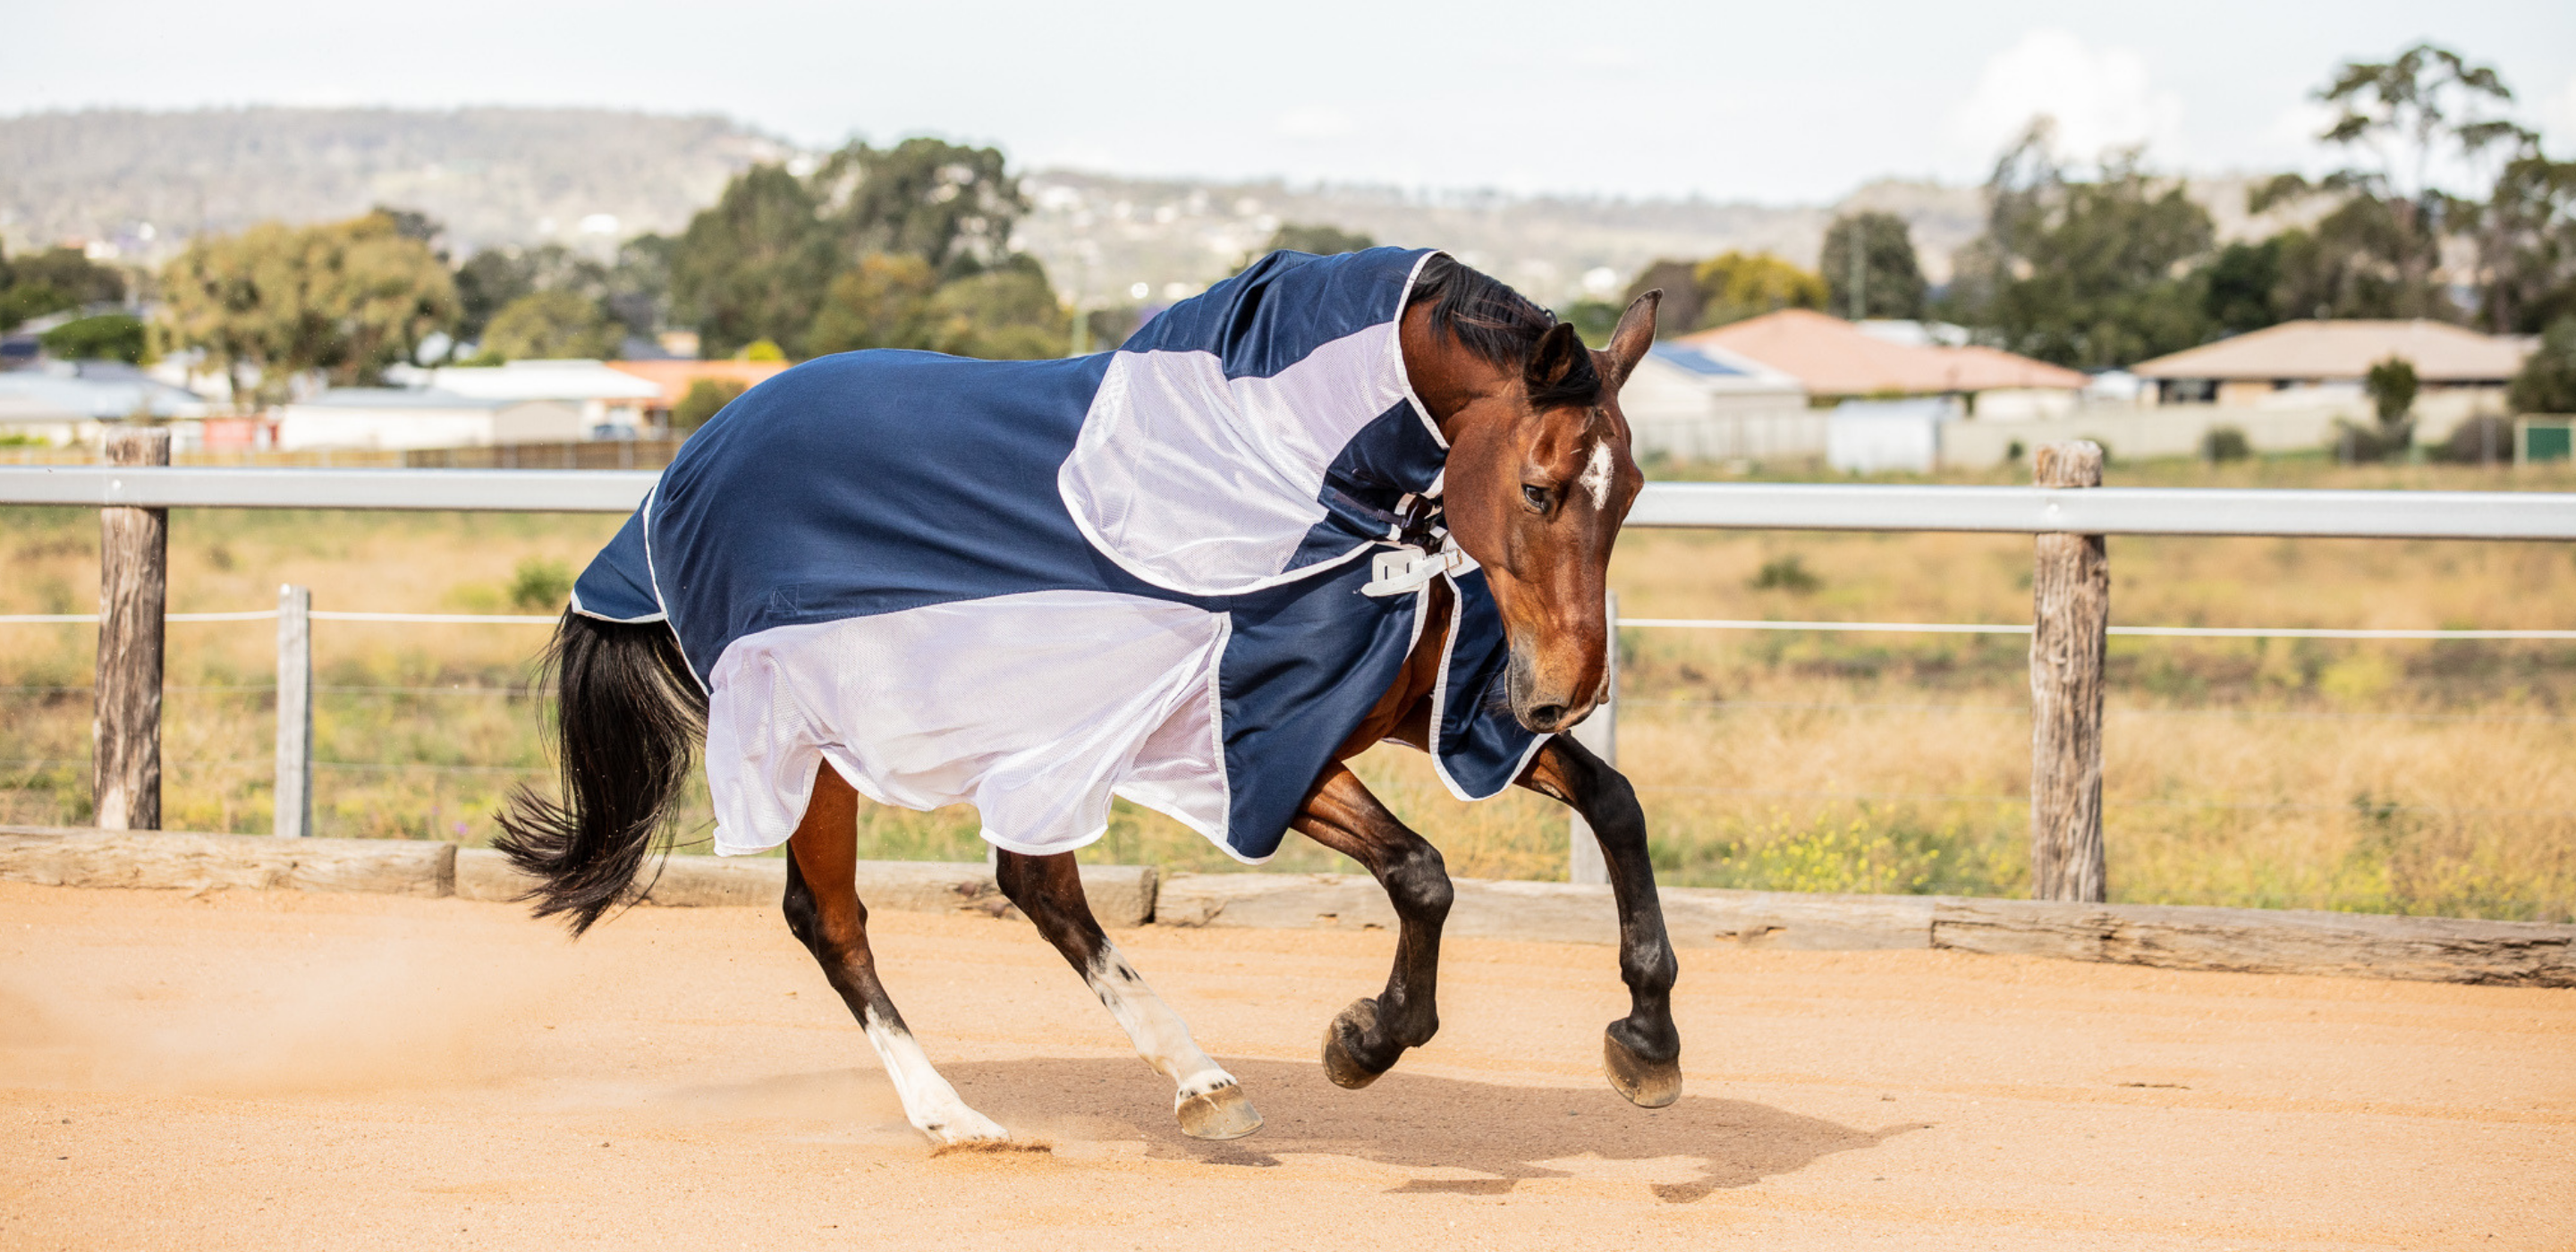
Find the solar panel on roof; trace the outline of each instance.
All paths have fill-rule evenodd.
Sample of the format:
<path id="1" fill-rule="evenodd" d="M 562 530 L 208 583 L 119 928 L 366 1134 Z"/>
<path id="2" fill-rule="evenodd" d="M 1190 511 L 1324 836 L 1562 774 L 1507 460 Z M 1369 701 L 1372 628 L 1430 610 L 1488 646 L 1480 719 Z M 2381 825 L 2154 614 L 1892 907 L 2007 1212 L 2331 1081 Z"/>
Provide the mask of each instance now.
<path id="1" fill-rule="evenodd" d="M 1747 372 L 1720 361 L 1694 348 L 1668 343 L 1658 343 L 1650 349 L 1651 355 L 1692 372 L 1709 376 L 1746 376 Z"/>

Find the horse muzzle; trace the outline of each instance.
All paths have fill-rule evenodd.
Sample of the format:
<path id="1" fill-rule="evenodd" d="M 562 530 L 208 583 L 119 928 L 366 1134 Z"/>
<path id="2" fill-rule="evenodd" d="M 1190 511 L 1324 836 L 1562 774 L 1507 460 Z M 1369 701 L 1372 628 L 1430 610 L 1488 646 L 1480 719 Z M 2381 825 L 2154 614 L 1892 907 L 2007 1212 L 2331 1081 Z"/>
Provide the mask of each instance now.
<path id="1" fill-rule="evenodd" d="M 1512 713 L 1524 728 L 1540 734 L 1563 732 L 1578 723 L 1596 707 L 1600 693 L 1597 684 L 1588 688 L 1578 684 L 1549 684 L 1541 680 L 1527 650 L 1516 646 L 1511 650 L 1506 676 L 1506 692 Z"/>

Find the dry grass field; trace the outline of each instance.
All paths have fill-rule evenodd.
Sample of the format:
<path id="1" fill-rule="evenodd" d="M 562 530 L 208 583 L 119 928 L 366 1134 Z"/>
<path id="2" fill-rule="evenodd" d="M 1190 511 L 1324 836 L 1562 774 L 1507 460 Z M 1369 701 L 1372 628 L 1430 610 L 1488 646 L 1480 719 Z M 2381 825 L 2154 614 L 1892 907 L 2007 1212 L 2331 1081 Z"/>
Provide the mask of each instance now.
<path id="1" fill-rule="evenodd" d="M 2106 821 L 2113 898 L 2560 920 L 2576 919 L 2576 644 L 2549 643 L 2113 640 Z M 2028 748 L 2025 644 L 2013 637 L 1625 630 L 1621 760 L 1646 794 L 1666 881 L 1694 885 L 2010 895 L 2021 891 Z M 547 779 L 539 701 L 526 692 L 543 627 L 316 624 L 319 834 L 481 841 L 508 786 Z M 2113 539 L 2115 623 L 2359 627 L 2565 627 L 2576 623 L 2576 545 Z M 264 608 L 281 582 L 308 584 L 320 609 L 551 612 L 560 585 L 618 525 L 612 517 L 195 511 L 172 518 L 172 610 Z M 2030 542 L 1988 536 L 1638 532 L 1624 539 L 1614 574 L 1627 616 L 1997 622 L 2028 620 Z M 274 629 L 255 622 L 171 625 L 165 741 L 167 826 L 249 832 L 268 828 Z M 74 823 L 86 818 L 91 626 L 0 626 L 0 821 Z M 1454 803 L 1410 753 L 1380 750 L 1362 772 L 1467 875 L 1561 877 L 1566 829 L 1561 809 L 1518 795 L 1474 806 Z M 83 612 L 95 606 L 95 513 L 0 510 L 0 613 Z M 2572 490 L 2576 475 L 2441 467 L 2349 468 L 2287 458 L 2213 469 L 2184 462 L 2113 467 L 2114 484 Z M 867 838 L 874 856 L 975 859 L 972 812 L 871 813 Z M 1198 869 L 1232 865 L 1197 837 L 1152 814 L 1124 810 L 1095 856 Z M 1338 858 L 1293 838 L 1272 869 L 1336 869 Z M 705 838 L 702 799 L 682 840 Z"/>

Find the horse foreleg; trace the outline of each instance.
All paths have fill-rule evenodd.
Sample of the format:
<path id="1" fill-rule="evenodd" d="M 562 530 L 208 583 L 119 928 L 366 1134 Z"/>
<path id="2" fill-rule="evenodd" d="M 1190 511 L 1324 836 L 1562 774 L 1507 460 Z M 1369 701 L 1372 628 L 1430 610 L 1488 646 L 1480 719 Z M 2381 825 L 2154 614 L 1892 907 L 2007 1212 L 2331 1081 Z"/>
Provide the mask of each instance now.
<path id="1" fill-rule="evenodd" d="M 1596 833 L 1609 870 L 1619 922 L 1621 972 L 1633 998 L 1630 1015 L 1610 1024 L 1605 1033 L 1605 1070 L 1615 1090 L 1640 1107 L 1657 1108 L 1672 1104 L 1680 1095 L 1679 1039 L 1669 1006 L 1678 966 L 1667 934 L 1649 856 L 1645 821 L 1633 788 L 1622 774 L 1566 735 L 1551 740 L 1517 782 L 1524 787 L 1570 804 Z"/>
<path id="2" fill-rule="evenodd" d="M 996 867 L 998 883 L 1004 893 L 1071 964 L 1129 1036 L 1141 1057 L 1176 1084 L 1175 1111 L 1183 1131 L 1193 1137 L 1222 1140 L 1247 1136 L 1262 1125 L 1261 1118 L 1233 1076 L 1197 1046 L 1185 1022 L 1159 998 L 1108 939 L 1089 907 L 1072 853 L 1038 857 L 998 849 Z"/>
<path id="3" fill-rule="evenodd" d="M 855 791 L 828 764 L 821 766 L 807 811 L 792 839 L 783 909 L 790 931 L 808 948 L 859 1023 L 890 1076 L 911 1124 L 941 1144 L 1008 1138 L 1006 1130 L 966 1105 L 951 1085 L 936 1071 L 877 978 L 866 932 L 866 911 L 855 890 Z"/>
<path id="4" fill-rule="evenodd" d="M 1383 885 L 1399 918 L 1397 953 L 1385 990 L 1377 998 L 1356 1000 L 1328 1025 L 1323 1046 L 1324 1069 L 1334 1083 L 1354 1090 L 1368 1085 L 1394 1065 L 1404 1050 L 1426 1044 L 1437 1031 L 1436 988 L 1440 934 L 1454 895 L 1440 852 L 1395 817 L 1346 767 L 1336 762 L 1310 792 L 1291 826 L 1313 839 L 1358 861 Z"/>

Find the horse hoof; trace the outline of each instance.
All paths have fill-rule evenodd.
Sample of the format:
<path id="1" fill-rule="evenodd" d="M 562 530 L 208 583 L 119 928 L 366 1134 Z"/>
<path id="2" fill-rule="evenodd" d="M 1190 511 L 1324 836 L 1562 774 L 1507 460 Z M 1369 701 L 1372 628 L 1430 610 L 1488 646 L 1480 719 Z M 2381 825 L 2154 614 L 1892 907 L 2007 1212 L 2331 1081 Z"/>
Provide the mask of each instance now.
<path id="1" fill-rule="evenodd" d="M 1651 1061 L 1637 1055 L 1612 1035 L 1605 1032 L 1604 1071 L 1614 1089 L 1631 1103 L 1644 1108 L 1661 1108 L 1673 1104 L 1681 1094 L 1682 1076 L 1677 1058 L 1659 1062 Z"/>
<path id="2" fill-rule="evenodd" d="M 1177 1107 L 1177 1115 L 1182 1131 L 1191 1137 L 1212 1140 L 1232 1140 L 1251 1134 L 1262 1126 L 1264 1121 L 1236 1083 L 1185 1098 Z"/>
<path id="3" fill-rule="evenodd" d="M 1377 1004 L 1373 998 L 1362 998 L 1349 1006 L 1327 1025 L 1322 1048 L 1323 1065 L 1329 1079 L 1338 1086 L 1354 1090 L 1365 1088 L 1381 1076 L 1384 1070 L 1369 1068 L 1358 1059 L 1357 1051 L 1361 1037 L 1377 1028 Z"/>

